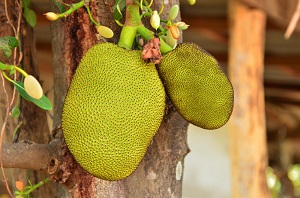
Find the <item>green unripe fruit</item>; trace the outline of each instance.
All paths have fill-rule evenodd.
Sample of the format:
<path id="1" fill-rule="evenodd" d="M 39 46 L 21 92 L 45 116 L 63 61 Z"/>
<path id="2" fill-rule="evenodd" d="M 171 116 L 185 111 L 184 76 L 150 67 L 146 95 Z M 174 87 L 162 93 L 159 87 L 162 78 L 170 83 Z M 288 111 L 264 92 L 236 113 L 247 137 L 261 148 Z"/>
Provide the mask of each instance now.
<path id="1" fill-rule="evenodd" d="M 224 125 L 228 120 L 231 114 L 233 106 L 233 97 L 234 97 L 232 85 L 224 73 L 216 60 L 211 55 L 195 44 L 187 43 L 178 45 L 174 50 L 164 55 L 162 60 L 157 68 L 166 88 L 168 94 L 178 111 L 186 120 L 195 125 L 207 129 L 215 129 Z"/>
<path id="2" fill-rule="evenodd" d="M 127 50 L 110 43 L 102 43 L 95 46 L 88 50 L 82 59 L 71 82 L 64 104 L 62 118 L 62 127 L 65 140 L 69 149 L 74 156 L 77 162 L 87 171 L 97 177 L 107 180 L 119 180 L 128 176 L 136 169 L 143 157 L 153 137 L 157 131 L 163 118 L 165 105 L 165 91 L 154 64 L 150 63 L 146 63 L 141 59 L 141 51 Z"/>

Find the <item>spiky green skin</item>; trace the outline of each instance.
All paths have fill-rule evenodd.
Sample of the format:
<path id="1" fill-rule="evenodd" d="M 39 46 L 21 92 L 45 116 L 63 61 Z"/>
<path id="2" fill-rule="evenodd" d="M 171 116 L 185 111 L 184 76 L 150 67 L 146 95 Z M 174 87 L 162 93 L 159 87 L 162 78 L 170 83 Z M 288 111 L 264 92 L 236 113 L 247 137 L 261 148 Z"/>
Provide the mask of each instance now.
<path id="1" fill-rule="evenodd" d="M 139 51 L 129 51 L 110 43 L 103 43 L 94 46 L 89 50 L 82 59 L 73 78 L 64 103 L 62 118 L 62 126 L 64 137 L 68 147 L 78 163 L 87 171 L 97 177 L 107 180 L 119 180 L 128 176 L 135 170 L 145 154 L 147 148 L 158 129 L 164 114 L 165 102 L 165 91 L 154 64 L 147 64 L 141 59 L 141 55 Z"/>
<path id="2" fill-rule="evenodd" d="M 205 129 L 215 129 L 224 125 L 228 120 L 232 112 L 234 95 L 232 85 L 220 67 L 217 61 L 211 55 L 195 44 L 189 43 L 183 43 L 185 44 L 178 45 L 176 49 L 164 55 L 162 61 L 157 67 L 160 76 L 166 88 L 167 93 L 174 104 L 177 110 L 186 120 L 195 125 Z"/>

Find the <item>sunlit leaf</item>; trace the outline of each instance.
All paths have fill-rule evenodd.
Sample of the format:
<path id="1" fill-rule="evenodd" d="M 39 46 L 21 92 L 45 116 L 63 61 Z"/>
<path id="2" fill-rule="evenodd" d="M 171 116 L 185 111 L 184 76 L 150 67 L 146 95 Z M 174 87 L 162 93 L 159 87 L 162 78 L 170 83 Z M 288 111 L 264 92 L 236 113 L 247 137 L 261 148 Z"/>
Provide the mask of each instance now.
<path id="1" fill-rule="evenodd" d="M 44 94 L 41 99 L 35 99 L 28 95 L 24 88 L 24 84 L 22 82 L 14 81 L 13 82 L 14 84 L 16 89 L 22 97 L 29 101 L 33 102 L 35 104 L 41 108 L 47 110 L 52 110 L 52 106 L 50 101 Z"/>
<path id="2" fill-rule="evenodd" d="M 113 8 L 114 12 L 114 14 L 113 15 L 115 20 L 119 20 L 123 17 L 122 12 L 122 11 L 125 7 L 126 5 L 126 1 L 124 0 L 116 0 L 116 3 Z"/>
<path id="3" fill-rule="evenodd" d="M 11 116 L 14 117 L 14 118 L 19 117 L 20 113 L 20 110 L 18 106 L 16 106 L 12 109 L 11 114 Z"/>
<path id="4" fill-rule="evenodd" d="M 14 68 L 10 65 L 4 64 L 5 63 L 0 62 L 0 70 L 11 70 Z"/>
<path id="5" fill-rule="evenodd" d="M 12 51 L 13 48 L 18 46 L 19 44 L 18 40 L 14 37 L 10 36 L 5 36 L 0 38 L 0 50 L 2 50 L 3 56 L 7 58 L 11 57 Z"/>

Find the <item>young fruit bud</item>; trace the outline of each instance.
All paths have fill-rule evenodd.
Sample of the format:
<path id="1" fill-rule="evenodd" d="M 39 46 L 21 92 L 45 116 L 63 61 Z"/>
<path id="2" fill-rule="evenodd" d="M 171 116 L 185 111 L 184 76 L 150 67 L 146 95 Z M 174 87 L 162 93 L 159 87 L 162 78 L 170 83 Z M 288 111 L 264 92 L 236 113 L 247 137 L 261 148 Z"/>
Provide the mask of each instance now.
<path id="1" fill-rule="evenodd" d="M 51 12 L 48 12 L 44 14 L 48 20 L 52 21 L 56 21 L 59 17 L 59 15 L 55 13 Z"/>
<path id="2" fill-rule="evenodd" d="M 157 12 L 156 10 L 154 11 L 153 12 L 150 19 L 150 23 L 152 27 L 156 30 L 157 30 L 160 25 L 160 17 Z"/>
<path id="3" fill-rule="evenodd" d="M 101 26 L 101 25 L 97 27 L 97 30 L 100 35 L 106 38 L 112 38 L 114 35 L 113 31 L 109 28 L 105 26 Z"/>
<path id="4" fill-rule="evenodd" d="M 177 29 L 184 30 L 185 30 L 190 26 L 188 25 L 184 22 L 178 22 L 174 24 L 179 28 Z"/>
<path id="5" fill-rule="evenodd" d="M 29 75 L 25 77 L 24 82 L 24 86 L 25 90 L 29 96 L 33 97 L 31 98 L 39 99 L 43 96 L 43 92 L 42 88 L 40 84 L 35 77 L 34 77 L 30 75 Z"/>
<path id="6" fill-rule="evenodd" d="M 196 0 L 187 0 L 187 1 L 190 5 L 194 5 L 196 2 Z"/>
<path id="7" fill-rule="evenodd" d="M 167 30 L 166 43 L 171 47 L 174 49 L 177 45 L 177 40 L 173 38 L 172 34 L 171 34 L 170 30 Z"/>
<path id="8" fill-rule="evenodd" d="M 170 20 L 174 20 L 177 16 L 179 11 L 179 6 L 175 4 L 175 5 L 172 6 L 169 13 L 169 18 Z"/>
<path id="9" fill-rule="evenodd" d="M 173 26 L 169 26 L 167 27 L 171 33 L 174 39 L 178 39 L 180 37 L 180 33 L 179 30 L 176 25 L 171 25 Z"/>

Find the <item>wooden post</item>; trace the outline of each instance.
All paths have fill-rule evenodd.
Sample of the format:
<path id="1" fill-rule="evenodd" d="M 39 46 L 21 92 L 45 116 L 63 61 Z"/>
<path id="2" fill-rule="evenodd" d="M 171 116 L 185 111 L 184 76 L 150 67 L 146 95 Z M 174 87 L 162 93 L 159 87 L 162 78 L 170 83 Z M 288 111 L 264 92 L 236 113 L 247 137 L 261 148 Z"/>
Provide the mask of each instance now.
<path id="1" fill-rule="evenodd" d="M 235 107 L 229 124 L 231 144 L 232 180 L 232 198 L 248 198 L 269 197 L 269 192 L 267 187 L 265 171 L 267 164 L 266 135 L 265 113 L 263 80 L 264 58 L 265 29 L 266 15 L 262 10 L 250 8 L 244 4 L 239 0 L 229 0 L 230 36 L 229 65 L 229 75 L 235 91 Z"/>

